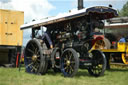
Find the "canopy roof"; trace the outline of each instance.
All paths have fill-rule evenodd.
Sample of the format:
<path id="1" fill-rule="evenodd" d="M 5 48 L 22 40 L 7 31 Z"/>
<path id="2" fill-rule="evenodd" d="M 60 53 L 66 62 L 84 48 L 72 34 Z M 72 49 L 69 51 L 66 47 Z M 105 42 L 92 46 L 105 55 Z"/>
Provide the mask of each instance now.
<path id="1" fill-rule="evenodd" d="M 34 21 L 27 24 L 25 24 L 21 26 L 21 30 L 24 29 L 37 27 L 41 26 L 45 26 L 56 23 L 61 22 L 68 20 L 74 19 L 86 16 L 91 16 L 93 18 L 94 17 L 98 17 L 98 19 L 103 20 L 104 19 L 108 19 L 118 16 L 117 11 L 109 7 L 99 6 L 94 6 L 96 7 L 85 8 L 81 10 L 78 10 L 74 12 L 70 12 L 63 15 L 58 15 L 58 16 L 45 19 L 41 20 Z"/>

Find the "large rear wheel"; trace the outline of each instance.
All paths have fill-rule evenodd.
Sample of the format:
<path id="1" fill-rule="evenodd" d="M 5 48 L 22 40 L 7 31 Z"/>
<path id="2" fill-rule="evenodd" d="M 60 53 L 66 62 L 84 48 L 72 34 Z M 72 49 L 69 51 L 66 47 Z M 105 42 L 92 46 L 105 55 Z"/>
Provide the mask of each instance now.
<path id="1" fill-rule="evenodd" d="M 64 76 L 67 77 L 72 77 L 77 73 L 79 66 L 79 59 L 77 53 L 74 49 L 70 48 L 67 48 L 67 50 L 66 48 L 62 54 L 61 59 L 61 70 Z"/>
<path id="2" fill-rule="evenodd" d="M 96 77 L 101 76 L 103 75 L 106 69 L 106 59 L 104 53 L 98 50 L 92 50 L 91 52 L 92 58 L 92 62 L 93 60 L 92 64 L 93 65 L 89 67 L 88 70 L 89 74 L 90 74 Z"/>
<path id="3" fill-rule="evenodd" d="M 43 54 L 43 49 L 39 40 L 35 39 L 31 40 L 30 40 L 27 45 L 25 49 L 24 60 L 25 62 L 26 72 L 37 74 L 45 74 L 47 69 L 48 63 L 45 56 Z"/>

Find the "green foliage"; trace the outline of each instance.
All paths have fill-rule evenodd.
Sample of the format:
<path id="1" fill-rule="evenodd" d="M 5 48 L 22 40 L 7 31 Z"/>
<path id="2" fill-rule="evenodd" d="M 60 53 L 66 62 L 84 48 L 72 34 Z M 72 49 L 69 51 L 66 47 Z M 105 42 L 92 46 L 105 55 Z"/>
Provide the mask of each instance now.
<path id="1" fill-rule="evenodd" d="M 128 16 L 128 2 L 127 0 L 126 5 L 125 3 L 123 7 L 119 12 L 119 16 Z"/>
<path id="2" fill-rule="evenodd" d="M 105 75 L 100 77 L 96 77 L 90 76 L 87 70 L 79 70 L 77 74 L 78 75 L 74 75 L 76 76 L 72 78 L 68 78 L 62 77 L 64 76 L 60 73 L 55 73 L 51 70 L 52 71 L 48 71 L 48 73 L 44 75 L 37 75 L 26 73 L 24 69 L 22 68 L 20 72 L 19 72 L 17 68 L 0 68 L 0 85 L 127 85 L 128 83 L 128 79 L 127 81 L 128 75 L 128 69 L 124 68 L 126 69 L 120 68 L 113 68 L 110 70 L 105 72 Z"/>

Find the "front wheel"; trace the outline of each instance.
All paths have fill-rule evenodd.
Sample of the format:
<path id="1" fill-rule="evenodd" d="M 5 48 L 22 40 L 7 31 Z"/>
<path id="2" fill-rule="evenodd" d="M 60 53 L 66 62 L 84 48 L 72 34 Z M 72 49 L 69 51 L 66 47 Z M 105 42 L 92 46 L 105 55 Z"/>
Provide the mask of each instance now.
<path id="1" fill-rule="evenodd" d="M 92 63 L 92 66 L 89 67 L 88 70 L 89 74 L 95 76 L 95 77 L 102 76 L 104 73 L 106 69 L 106 65 L 107 63 L 106 58 L 103 52 L 102 52 L 98 50 L 93 50 L 91 51 L 92 59 L 93 62 Z"/>
<path id="2" fill-rule="evenodd" d="M 66 48 L 62 54 L 61 59 L 61 70 L 64 76 L 67 77 L 72 77 L 77 73 L 79 66 L 79 59 L 77 53 L 74 49 L 70 48 L 67 48 L 67 50 Z"/>
<path id="3" fill-rule="evenodd" d="M 47 69 L 48 63 L 46 60 L 46 56 L 43 55 L 43 50 L 44 52 L 42 45 L 41 47 L 41 42 L 40 44 L 39 40 L 35 39 L 33 39 L 29 41 L 26 46 L 24 55 L 24 59 L 26 70 L 26 72 L 30 73 L 39 74 L 45 74 Z"/>

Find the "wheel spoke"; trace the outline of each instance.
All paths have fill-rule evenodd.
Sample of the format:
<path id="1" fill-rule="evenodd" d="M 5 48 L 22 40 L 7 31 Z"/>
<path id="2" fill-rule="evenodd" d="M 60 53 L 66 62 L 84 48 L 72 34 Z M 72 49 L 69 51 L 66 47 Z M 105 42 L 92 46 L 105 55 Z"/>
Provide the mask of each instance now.
<path id="1" fill-rule="evenodd" d="M 73 73 L 73 69 L 70 65 L 70 69 Z"/>
<path id="2" fill-rule="evenodd" d="M 31 72 L 35 71 L 33 70 L 37 71 L 38 66 L 39 68 L 39 64 L 40 63 L 36 62 L 40 60 L 35 60 L 37 61 L 31 62 L 30 64 L 26 65 L 31 68 Z"/>
<path id="3" fill-rule="evenodd" d="M 100 64 L 99 63 L 98 68 L 102 68 L 102 65 Z"/>
<path id="4" fill-rule="evenodd" d="M 68 55 L 66 55 L 66 60 L 68 60 Z"/>
<path id="5" fill-rule="evenodd" d="M 31 71 L 32 73 L 34 69 L 31 69 Z"/>
<path id="6" fill-rule="evenodd" d="M 33 63 L 33 62 L 27 65 L 29 68 Z"/>
<path id="7" fill-rule="evenodd" d="M 40 62 L 39 58 L 38 60 L 37 58 L 36 61 Z"/>
<path id="8" fill-rule="evenodd" d="M 31 43 L 30 43 L 33 48 L 34 50 L 35 48 L 35 46 Z"/>
<path id="9" fill-rule="evenodd" d="M 96 75 L 96 68 L 95 66 L 94 72 Z"/>
<path id="10" fill-rule="evenodd" d="M 69 57 L 69 59 L 70 61 L 73 55 L 72 52 Z"/>
<path id="11" fill-rule="evenodd" d="M 75 61 L 70 61 L 71 64 L 75 64 Z"/>
<path id="12" fill-rule="evenodd" d="M 30 50 L 32 49 L 27 48 L 27 50 L 33 54 L 34 54 L 34 51 Z"/>
<path id="13" fill-rule="evenodd" d="M 98 74 L 103 70 L 101 68 L 97 68 Z"/>
<path id="14" fill-rule="evenodd" d="M 32 67 L 31 71 L 33 71 L 37 72 L 39 65 L 39 63 L 34 62 Z"/>
<path id="15" fill-rule="evenodd" d="M 31 59 L 31 57 L 26 57 L 27 59 Z"/>
<path id="16" fill-rule="evenodd" d="M 68 67 L 69 66 L 65 66 L 64 70 L 65 68 L 65 71 Z"/>
<path id="17" fill-rule="evenodd" d="M 39 53 L 39 49 L 36 54 L 38 55 Z"/>
<path id="18" fill-rule="evenodd" d="M 65 69 L 66 72 L 68 72 L 68 66 L 66 66 Z"/>
<path id="19" fill-rule="evenodd" d="M 36 73 L 37 70 L 33 65 L 31 71 L 31 72 L 35 71 Z"/>
<path id="20" fill-rule="evenodd" d="M 37 48 L 35 48 L 35 54 L 37 54 Z"/>
<path id="21" fill-rule="evenodd" d="M 39 63 L 35 63 L 34 67 L 37 69 L 38 69 L 39 65 Z"/>

